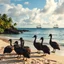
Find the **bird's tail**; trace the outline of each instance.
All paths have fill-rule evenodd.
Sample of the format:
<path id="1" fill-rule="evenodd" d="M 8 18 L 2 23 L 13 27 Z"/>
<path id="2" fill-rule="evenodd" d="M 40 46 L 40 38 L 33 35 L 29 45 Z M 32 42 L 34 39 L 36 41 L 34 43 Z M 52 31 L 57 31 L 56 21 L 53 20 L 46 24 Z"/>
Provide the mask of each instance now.
<path id="1" fill-rule="evenodd" d="M 50 51 L 47 53 L 50 54 Z"/>
<path id="2" fill-rule="evenodd" d="M 60 50 L 60 48 L 57 49 Z"/>
<path id="3" fill-rule="evenodd" d="M 28 52 L 27 57 L 28 58 L 30 58 L 30 54 Z"/>

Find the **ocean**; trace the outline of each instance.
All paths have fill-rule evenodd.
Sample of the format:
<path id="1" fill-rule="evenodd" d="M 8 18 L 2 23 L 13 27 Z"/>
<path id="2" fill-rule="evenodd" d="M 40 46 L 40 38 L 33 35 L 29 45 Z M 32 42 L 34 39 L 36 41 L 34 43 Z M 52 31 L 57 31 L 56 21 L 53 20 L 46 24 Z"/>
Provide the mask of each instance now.
<path id="1" fill-rule="evenodd" d="M 21 37 L 25 40 L 29 41 L 33 41 L 34 40 L 33 36 L 36 35 L 37 35 L 37 41 L 40 40 L 41 37 L 44 37 L 44 41 L 45 43 L 49 43 L 49 38 L 50 40 L 49 34 L 52 34 L 53 35 L 53 39 L 51 40 L 56 41 L 59 43 L 59 44 L 63 46 L 64 44 L 64 28 L 19 28 L 17 29 L 24 30 L 29 30 L 29 32 L 26 32 L 18 34 L 1 34 L 0 36 L 10 39 L 10 38 L 15 39 L 19 39 Z"/>

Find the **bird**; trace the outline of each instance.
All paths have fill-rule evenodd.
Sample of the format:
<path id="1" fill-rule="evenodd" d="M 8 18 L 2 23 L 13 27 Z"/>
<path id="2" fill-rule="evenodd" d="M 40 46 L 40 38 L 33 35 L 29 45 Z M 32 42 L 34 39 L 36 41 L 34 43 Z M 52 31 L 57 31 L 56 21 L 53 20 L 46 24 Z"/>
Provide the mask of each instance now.
<path id="1" fill-rule="evenodd" d="M 15 41 L 14 44 L 14 50 L 16 53 L 17 55 L 18 53 L 18 58 L 21 57 L 22 53 L 21 47 L 18 45 L 18 41 Z"/>
<path id="2" fill-rule="evenodd" d="M 42 50 L 44 53 L 45 54 L 50 54 L 50 49 L 47 45 L 43 45 L 43 42 L 44 38 L 42 37 L 39 39 L 43 41 L 41 41 L 41 46 Z"/>
<path id="3" fill-rule="evenodd" d="M 26 59 L 27 62 L 27 58 L 30 58 L 30 54 L 26 48 L 22 48 L 23 52 L 23 55 Z M 23 59 L 24 61 L 24 58 Z"/>
<path id="4" fill-rule="evenodd" d="M 12 39 L 9 39 L 10 43 L 10 46 L 12 46 Z"/>
<path id="5" fill-rule="evenodd" d="M 12 39 L 9 39 L 10 43 L 10 45 L 6 46 L 4 49 L 3 54 L 7 53 L 11 53 L 13 49 L 12 48 Z"/>
<path id="6" fill-rule="evenodd" d="M 24 47 L 20 47 L 18 44 L 18 41 L 15 41 L 14 47 L 14 51 L 15 51 L 17 55 L 18 53 L 18 58 L 20 54 L 20 56 L 23 55 L 23 61 L 25 57 L 27 61 L 27 58 L 30 58 L 30 54 L 29 53 Z"/>
<path id="7" fill-rule="evenodd" d="M 33 44 L 36 49 L 37 49 L 37 53 L 41 53 L 39 52 L 41 49 L 41 43 L 40 42 L 36 42 L 37 36 L 38 35 L 34 35 L 33 38 L 35 38 Z"/>
<path id="8" fill-rule="evenodd" d="M 50 34 L 49 33 L 50 39 L 49 43 L 50 45 L 53 49 L 53 51 L 51 52 L 55 53 L 56 49 L 60 50 L 60 47 L 58 43 L 54 41 L 52 41 L 52 34 Z"/>
<path id="9" fill-rule="evenodd" d="M 29 46 L 24 46 L 25 42 L 23 38 L 22 37 L 19 39 L 21 43 L 20 46 L 26 48 L 24 49 L 28 50 L 29 54 L 31 53 L 31 50 Z"/>
<path id="10" fill-rule="evenodd" d="M 20 37 L 19 41 L 20 39 L 20 46 L 23 47 L 24 47 L 24 41 L 22 37 Z"/>

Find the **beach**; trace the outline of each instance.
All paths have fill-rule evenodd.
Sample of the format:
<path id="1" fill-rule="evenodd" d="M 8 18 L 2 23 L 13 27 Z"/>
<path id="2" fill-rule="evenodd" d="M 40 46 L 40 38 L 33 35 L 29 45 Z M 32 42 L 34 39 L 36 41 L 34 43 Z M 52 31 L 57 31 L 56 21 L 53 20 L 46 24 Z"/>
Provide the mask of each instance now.
<path id="1" fill-rule="evenodd" d="M 63 57 L 62 52 L 63 50 L 64 52 L 63 48 L 64 49 L 64 47 L 63 47 L 62 46 L 60 51 L 56 51 L 56 53 L 52 53 L 49 55 L 43 56 L 43 52 L 39 53 L 41 54 L 34 53 L 38 50 L 34 49 L 34 46 L 31 47 L 30 45 L 31 50 L 31 52 L 33 52 L 30 56 L 30 57 L 27 61 L 23 61 L 23 56 L 20 56 L 22 57 L 18 59 L 16 54 L 13 50 L 11 54 L 6 54 L 4 58 L 3 55 L 3 51 L 5 46 L 9 45 L 10 44 L 6 41 L 8 40 L 3 39 L 5 40 L 1 39 L 0 40 L 0 64 L 64 64 L 64 55 Z M 26 42 L 25 46 L 29 43 L 30 44 L 30 42 L 26 41 L 24 42 Z M 32 44 L 33 44 L 33 43 L 32 42 Z M 52 49 L 51 48 L 51 50 L 52 50 Z"/>
<path id="2" fill-rule="evenodd" d="M 0 64 L 64 64 L 64 0 L 0 0 Z"/>

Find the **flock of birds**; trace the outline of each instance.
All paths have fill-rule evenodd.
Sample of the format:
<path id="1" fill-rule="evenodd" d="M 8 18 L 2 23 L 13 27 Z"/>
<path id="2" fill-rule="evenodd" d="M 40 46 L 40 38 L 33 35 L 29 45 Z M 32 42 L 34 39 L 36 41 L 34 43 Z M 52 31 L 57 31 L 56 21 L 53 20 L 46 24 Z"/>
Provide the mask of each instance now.
<path id="1" fill-rule="evenodd" d="M 23 55 L 23 61 L 25 57 L 27 61 L 27 58 L 30 58 L 31 50 L 29 46 L 24 46 L 24 42 L 23 38 L 21 38 L 19 39 L 21 44 L 19 46 L 18 41 L 15 41 L 13 46 L 12 44 L 12 39 L 9 39 L 10 43 L 10 45 L 5 47 L 3 53 L 3 54 L 7 53 L 11 53 L 13 49 L 15 51 L 18 56 L 18 57 L 22 57 L 20 56 Z M 47 45 L 43 45 L 44 38 L 42 37 L 40 38 L 41 42 L 41 43 L 36 41 L 37 37 L 37 35 L 32 36 L 34 37 L 34 41 L 33 44 L 34 46 L 38 51 L 37 50 L 38 54 L 40 50 L 41 52 L 42 50 L 44 54 L 50 54 L 50 49 Z M 57 42 L 53 41 L 52 40 L 52 34 L 49 34 L 50 38 L 50 39 L 49 43 L 52 48 L 53 48 L 53 52 L 55 52 L 56 49 L 60 50 L 59 44 Z"/>

